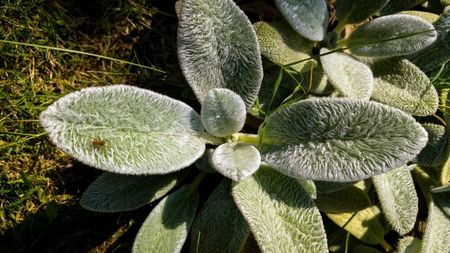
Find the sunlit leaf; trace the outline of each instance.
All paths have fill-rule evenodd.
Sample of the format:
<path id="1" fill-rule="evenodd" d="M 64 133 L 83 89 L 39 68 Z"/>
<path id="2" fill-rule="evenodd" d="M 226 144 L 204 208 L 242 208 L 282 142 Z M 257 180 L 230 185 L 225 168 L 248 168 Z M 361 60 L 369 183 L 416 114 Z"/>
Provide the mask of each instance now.
<path id="1" fill-rule="evenodd" d="M 244 102 L 239 95 L 228 89 L 214 89 L 209 91 L 203 102 L 201 110 L 201 120 L 205 129 L 211 134 L 215 136 L 225 137 L 231 134 L 239 132 L 245 124 L 246 114 L 246 108 Z"/>
<path id="2" fill-rule="evenodd" d="M 369 1 L 365 0 L 336 0 L 336 15 L 339 20 L 339 23 L 352 24 L 362 22 L 381 9 L 389 0 L 373 0 Z"/>
<path id="3" fill-rule="evenodd" d="M 439 166 L 443 161 L 443 153 L 445 148 L 446 138 L 446 130 L 444 126 L 430 123 L 421 124 L 428 133 L 429 140 L 426 146 L 420 153 L 417 157 L 417 164 L 424 166 L 432 167 Z"/>
<path id="4" fill-rule="evenodd" d="M 323 40 L 326 34 L 326 28 L 328 20 L 328 12 L 325 0 L 275 0 L 275 2 L 282 13 L 290 25 L 300 34 L 306 38 L 313 41 L 319 41 Z"/>
<path id="5" fill-rule="evenodd" d="M 238 207 L 247 221 L 251 230 L 254 235 L 259 246 L 263 252 L 328 252 L 325 234 L 320 213 L 307 193 L 295 179 L 285 176 L 270 168 L 265 167 L 261 167 L 253 176 L 234 184 L 232 191 L 233 197 Z"/>
<path id="6" fill-rule="evenodd" d="M 402 165 L 414 158 L 427 143 L 427 133 L 412 117 L 397 109 L 374 102 L 348 99 L 327 98 L 305 100 L 295 103 L 283 110 L 279 110 L 268 117 L 263 133 L 261 150 L 262 161 L 266 162 L 284 174 L 305 179 L 346 182 L 360 180 L 389 170 Z"/>
<path id="7" fill-rule="evenodd" d="M 384 216 L 393 229 L 401 235 L 404 235 L 410 231 L 411 231 L 414 226 L 418 212 L 418 199 L 411 174 L 406 165 L 400 167 L 383 174 L 373 177 L 372 180 L 379 199 Z"/>
<path id="8" fill-rule="evenodd" d="M 189 106 L 181 102 L 150 91 L 130 86 L 120 85 L 105 87 L 88 88 L 66 95 L 50 106 L 40 116 L 41 122 L 53 143 L 64 151 L 82 162 L 94 167 L 112 172 L 124 174 L 166 174 L 187 167 L 203 154 L 205 142 L 199 137 L 203 130 L 199 115 Z"/>
<path id="9" fill-rule="evenodd" d="M 210 196 L 204 205 L 200 213 L 196 218 L 193 225 L 191 233 L 191 248 L 190 252 L 197 252 L 220 253 L 225 252 L 234 253 L 239 253 L 247 240 L 250 230 L 245 220 L 235 204 L 231 195 L 230 180 L 223 180 Z"/>
<path id="10" fill-rule="evenodd" d="M 383 16 L 361 26 L 351 33 L 346 44 L 352 53 L 362 56 L 381 57 L 390 57 L 400 55 L 412 54 L 428 46 L 436 40 L 437 34 L 432 25 L 421 18 L 404 14 L 397 14 L 395 15 Z"/>
<path id="11" fill-rule="evenodd" d="M 253 174 L 259 167 L 261 162 L 261 158 L 258 150 L 252 145 L 238 142 L 233 142 L 231 143 L 226 143 L 221 145 L 215 149 L 211 156 L 210 162 L 213 168 L 223 175 L 235 181 L 239 181 Z"/>
<path id="12" fill-rule="evenodd" d="M 299 72 L 305 72 L 315 65 L 315 60 L 310 59 L 312 54 L 313 42 L 304 38 L 292 29 L 290 25 L 283 21 L 281 22 L 271 22 L 273 23 L 261 22 L 255 23 L 254 26 L 258 39 L 262 56 L 279 65 L 284 65 L 304 60 L 306 61 L 292 66 L 293 69 Z"/>
<path id="13" fill-rule="evenodd" d="M 303 188 L 309 195 L 312 199 L 316 199 L 317 197 L 317 192 L 316 187 L 314 183 L 314 181 L 300 178 L 298 180 L 299 183 Z"/>
<path id="14" fill-rule="evenodd" d="M 401 238 L 398 243 L 397 250 L 396 252 L 399 253 L 416 253 L 420 252 L 422 245 L 422 243 L 420 239 L 411 236 L 408 236 Z"/>
<path id="15" fill-rule="evenodd" d="M 82 196 L 80 203 L 82 207 L 92 211 L 103 212 L 122 212 L 136 209 L 157 199 L 163 196 L 171 190 L 176 185 L 179 180 L 183 178 L 185 173 L 181 172 L 173 173 L 165 175 L 137 176 L 117 174 L 105 172 L 92 183 L 87 189 Z"/>
<path id="16" fill-rule="evenodd" d="M 420 17 L 427 21 L 427 22 L 432 23 L 432 24 L 438 20 L 440 16 L 434 13 L 422 11 L 409 10 L 407 11 L 402 11 L 401 14 L 406 14 L 415 16 Z"/>
<path id="17" fill-rule="evenodd" d="M 391 106 L 398 108 L 414 115 L 422 116 L 429 115 L 436 112 L 438 105 L 438 95 L 434 87 L 426 74 L 413 64 L 405 59 L 390 59 L 375 62 L 372 67 L 374 78 L 374 90 L 372 95 L 372 99 Z"/>
<path id="18" fill-rule="evenodd" d="M 212 88 L 228 88 L 241 96 L 248 109 L 256 99 L 262 79 L 262 64 L 256 35 L 250 22 L 247 17 L 232 0 L 219 0 L 215 1 L 205 0 L 184 0 L 183 7 L 178 29 L 178 53 L 180 63 L 184 76 L 201 103 Z"/>
<path id="19" fill-rule="evenodd" d="M 336 52 L 332 53 L 326 48 L 322 48 L 320 52 L 321 54 L 330 53 L 320 57 L 320 60 L 326 75 L 330 83 L 342 94 L 347 97 L 368 100 L 372 94 L 374 80 L 370 68 L 363 63 L 357 60 L 350 55 L 345 53 Z"/>
<path id="20" fill-rule="evenodd" d="M 186 185 L 175 192 L 164 198 L 150 213 L 139 230 L 134 242 L 132 252 L 139 253 L 180 252 L 183 245 L 186 239 L 196 211 L 198 202 L 198 193 Z"/>
<path id="21" fill-rule="evenodd" d="M 385 233 L 385 229 L 382 222 L 380 209 L 376 206 L 372 206 L 357 212 L 345 213 L 326 213 L 327 216 L 334 222 L 357 238 L 369 244 L 378 244 L 383 238 Z"/>
<path id="22" fill-rule="evenodd" d="M 423 237 L 422 248 L 421 253 L 446 253 L 450 252 L 450 240 L 447 238 L 450 238 L 450 218 L 445 215 L 441 209 L 432 202 L 430 203 L 429 212 L 425 232 Z"/>
<path id="23" fill-rule="evenodd" d="M 392 14 L 405 10 L 407 10 L 425 1 L 423 0 L 391 0 L 385 5 L 381 11 L 382 16 L 383 15 L 387 15 Z"/>
<path id="24" fill-rule="evenodd" d="M 372 205 L 371 201 L 365 192 L 355 186 L 351 186 L 338 191 L 333 192 L 325 194 L 319 194 L 315 202 L 320 211 L 328 213 L 345 213 L 358 211 L 366 208 Z"/>

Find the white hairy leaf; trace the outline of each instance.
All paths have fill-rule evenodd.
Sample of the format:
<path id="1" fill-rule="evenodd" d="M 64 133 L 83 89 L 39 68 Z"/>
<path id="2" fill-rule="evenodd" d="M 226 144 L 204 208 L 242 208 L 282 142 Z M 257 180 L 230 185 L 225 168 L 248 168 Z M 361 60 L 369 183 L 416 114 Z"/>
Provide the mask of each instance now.
<path id="1" fill-rule="evenodd" d="M 214 89 L 209 91 L 203 102 L 201 110 L 201 118 L 204 128 L 211 134 L 215 136 L 224 137 L 240 131 L 244 125 L 246 117 L 246 107 L 244 102 L 239 95 L 228 89 Z"/>
<path id="2" fill-rule="evenodd" d="M 422 243 L 420 239 L 411 236 L 407 236 L 400 239 L 397 246 L 397 253 L 415 253 L 420 252 L 422 245 Z"/>
<path id="3" fill-rule="evenodd" d="M 232 191 L 233 197 L 238 207 L 247 221 L 254 236 L 262 252 L 328 252 L 327 247 L 326 237 L 320 214 L 308 194 L 295 179 L 286 176 L 268 167 L 261 167 L 254 175 L 234 184 Z"/>
<path id="4" fill-rule="evenodd" d="M 180 179 L 184 178 L 185 173 L 178 172 L 165 175 L 153 175 L 149 176 L 131 175 L 125 175 L 105 172 L 94 181 L 87 189 L 81 197 L 80 203 L 83 208 L 93 211 L 102 212 L 121 212 L 133 210 L 145 205 L 160 198 L 170 191 L 177 183 Z"/>
<path id="5" fill-rule="evenodd" d="M 380 202 L 383 213 L 386 219 L 393 229 L 401 235 L 404 235 L 411 231 L 414 226 L 418 212 L 418 199 L 411 174 L 407 166 L 405 165 L 378 176 L 371 177 Z"/>
<path id="6" fill-rule="evenodd" d="M 348 24 L 352 24 L 359 23 L 364 21 L 377 12 L 390 0 L 373 0 L 369 1 L 365 0 L 336 0 L 336 15 L 339 20 L 339 24 L 343 23 Z"/>
<path id="7" fill-rule="evenodd" d="M 231 193 L 230 181 L 225 178 L 217 187 L 210 196 L 204 205 L 198 216 L 195 218 L 191 233 L 191 252 L 197 252 L 220 253 L 224 252 L 235 253 L 241 252 L 248 237 L 250 232 L 250 228 L 234 202 Z"/>
<path id="8" fill-rule="evenodd" d="M 177 100 L 147 90 L 125 85 L 115 85 L 113 86 L 88 88 L 66 95 L 47 108 L 40 116 L 40 121 L 54 144 L 64 151 L 82 162 L 94 167 L 108 171 L 123 174 L 166 174 L 187 167 L 203 154 L 206 142 L 199 137 L 203 130 L 200 117 L 191 107 Z"/>
<path id="9" fill-rule="evenodd" d="M 428 217 L 425 232 L 423 237 L 422 248 L 421 253 L 446 253 L 450 252 L 450 218 L 445 215 L 441 209 L 432 202 L 430 204 Z"/>
<path id="10" fill-rule="evenodd" d="M 372 64 L 372 70 L 374 77 L 374 90 L 372 95 L 372 99 L 379 102 L 398 108 L 413 115 L 424 116 L 432 114 L 436 112 L 438 105 L 438 95 L 436 90 L 426 74 L 413 64 L 405 59 L 389 59 L 376 62 Z"/>
<path id="11" fill-rule="evenodd" d="M 180 252 L 183 245 L 186 239 L 196 212 L 199 198 L 197 192 L 188 186 L 185 186 L 164 198 L 151 212 L 142 225 L 135 239 L 132 250 L 133 253 L 150 253 L 173 252 Z"/>
<path id="12" fill-rule="evenodd" d="M 437 35 L 433 26 L 422 18 L 404 14 L 398 14 L 380 17 L 359 27 L 349 35 L 346 46 L 349 47 L 351 52 L 357 55 L 375 57 L 390 57 L 400 55 L 412 54 L 428 46 L 435 41 Z"/>
<path id="13" fill-rule="evenodd" d="M 326 213 L 327 216 L 335 223 L 342 228 L 349 232 L 354 236 L 359 239 L 369 244 L 378 244 L 383 238 L 385 234 L 385 230 L 381 216 L 381 212 L 379 208 L 375 205 L 357 212 L 341 213 Z"/>
<path id="14" fill-rule="evenodd" d="M 328 12 L 325 0 L 274 0 L 278 8 L 291 26 L 300 34 L 304 37 L 310 40 L 315 41 L 319 41 L 323 40 L 326 34 L 326 30 L 328 19 Z"/>
<path id="15" fill-rule="evenodd" d="M 349 182 L 371 177 L 402 165 L 414 158 L 427 143 L 427 133 L 411 116 L 397 109 L 374 102 L 349 99 L 329 98 L 304 100 L 293 104 L 270 115 L 266 122 L 265 128 L 261 130 L 262 141 L 261 152 L 262 160 L 286 175 L 315 180 Z"/>
<path id="16" fill-rule="evenodd" d="M 232 0 L 184 0 L 183 7 L 178 29 L 178 52 L 181 68 L 186 79 L 201 103 L 212 88 L 228 88 L 241 96 L 248 108 L 253 104 L 257 97 L 263 75 L 261 57 L 256 35 L 250 22 L 247 17 Z"/>
<path id="17" fill-rule="evenodd" d="M 421 124 L 428 133 L 429 140 L 426 146 L 419 154 L 416 159 L 418 164 L 422 166 L 432 167 L 436 167 L 442 164 L 444 159 L 443 160 L 443 155 L 445 148 L 446 139 L 447 139 L 446 133 L 446 129 L 444 126 L 430 123 Z"/>
<path id="18" fill-rule="evenodd" d="M 210 160 L 212 167 L 216 169 L 220 173 L 225 176 L 235 181 L 239 181 L 253 174 L 259 168 L 261 161 L 261 157 L 258 150 L 253 145 L 243 143 L 235 142 L 223 144 L 216 148 L 212 154 Z"/>
<path id="19" fill-rule="evenodd" d="M 296 179 L 303 188 L 309 195 L 312 199 L 316 199 L 317 197 L 317 192 L 316 187 L 314 183 L 314 181 L 300 178 Z"/>
<path id="20" fill-rule="evenodd" d="M 320 60 L 326 75 L 330 83 L 342 94 L 347 97 L 368 100 L 372 94 L 374 80 L 373 79 L 372 72 L 368 66 L 354 58 L 349 54 L 337 52 L 331 53 L 327 48 L 322 48 L 320 51 L 321 54 L 327 54 L 320 57 Z"/>
<path id="21" fill-rule="evenodd" d="M 292 29 L 290 25 L 284 21 L 279 22 L 274 22 L 270 23 L 264 22 L 258 22 L 254 24 L 254 26 L 258 39 L 262 55 L 274 63 L 281 65 L 302 61 L 303 62 L 290 66 L 295 70 L 299 72 L 305 72 L 310 70 L 316 63 L 311 57 L 313 45 L 313 42 L 299 35 L 296 31 Z"/>

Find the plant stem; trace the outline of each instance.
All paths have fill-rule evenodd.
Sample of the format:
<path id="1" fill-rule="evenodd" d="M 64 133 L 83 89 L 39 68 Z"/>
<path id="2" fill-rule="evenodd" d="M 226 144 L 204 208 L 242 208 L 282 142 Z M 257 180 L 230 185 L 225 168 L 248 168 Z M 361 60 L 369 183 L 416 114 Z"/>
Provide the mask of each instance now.
<path id="1" fill-rule="evenodd" d="M 206 172 L 200 171 L 192 182 L 189 187 L 190 188 L 190 192 L 192 192 L 197 189 L 199 185 L 203 179 L 206 175 Z"/>
<path id="2" fill-rule="evenodd" d="M 233 139 L 235 139 L 237 141 L 246 143 L 254 145 L 259 145 L 260 141 L 259 135 L 255 134 L 235 133 L 237 134 L 233 134 Z"/>
<path id="3" fill-rule="evenodd" d="M 383 239 L 380 241 L 380 245 L 384 248 L 386 252 L 392 252 L 393 248 L 392 246 Z"/>
<path id="4" fill-rule="evenodd" d="M 433 180 L 423 169 L 418 166 L 411 172 L 413 172 L 414 178 L 417 183 L 422 191 L 425 199 L 427 203 L 427 207 L 429 204 L 432 200 L 431 191 L 430 193 L 430 188 L 435 185 Z"/>

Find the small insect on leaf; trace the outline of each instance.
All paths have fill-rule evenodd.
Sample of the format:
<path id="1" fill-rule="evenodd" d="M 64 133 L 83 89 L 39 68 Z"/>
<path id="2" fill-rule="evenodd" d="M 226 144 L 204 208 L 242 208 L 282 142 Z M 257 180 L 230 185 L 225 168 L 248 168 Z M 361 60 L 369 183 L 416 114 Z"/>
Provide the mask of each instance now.
<path id="1" fill-rule="evenodd" d="M 103 148 L 106 146 L 106 140 L 98 139 L 100 138 L 96 138 L 92 140 L 91 144 L 94 148 L 98 149 Z"/>

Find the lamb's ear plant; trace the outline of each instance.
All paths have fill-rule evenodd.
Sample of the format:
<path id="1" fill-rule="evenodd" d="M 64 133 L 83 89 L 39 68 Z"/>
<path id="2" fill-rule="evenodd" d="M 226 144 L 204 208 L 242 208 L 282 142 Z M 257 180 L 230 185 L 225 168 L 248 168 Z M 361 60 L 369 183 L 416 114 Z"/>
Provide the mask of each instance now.
<path id="1" fill-rule="evenodd" d="M 62 97 L 41 114 L 41 122 L 54 144 L 83 163 L 105 171 L 86 191 L 81 199 L 81 206 L 94 211 L 105 212 L 129 211 L 159 200 L 140 229 L 133 245 L 133 252 L 180 252 L 186 242 L 191 252 L 242 252 L 254 239 L 262 252 L 326 252 L 337 249 L 329 246 L 343 228 L 357 240 L 353 249 L 370 249 L 368 245 L 381 245 L 387 252 L 393 249 L 383 238 L 391 229 L 404 236 L 414 228 L 418 211 L 418 198 L 411 173 L 423 191 L 430 207 L 428 222 L 423 241 L 408 236 L 399 241 L 399 252 L 420 248 L 425 252 L 448 252 L 450 248 L 449 190 L 450 160 L 449 129 L 440 122 L 420 124 L 413 116 L 436 115 L 439 103 L 438 93 L 425 73 L 450 59 L 445 53 L 431 64 L 413 64 L 425 61 L 429 54 L 448 45 L 448 12 L 441 15 L 435 26 L 423 19 L 409 14 L 378 15 L 404 10 L 395 1 L 377 0 L 366 7 L 366 1 L 336 0 L 338 24 L 329 28 L 327 1 L 275 0 L 286 21 L 252 23 L 232 0 L 185 0 L 178 2 L 178 53 L 182 71 L 201 105 L 200 114 L 183 102 L 144 89 L 123 85 L 88 88 Z M 209 172 L 217 172 L 225 176 L 206 199 L 201 182 L 210 179 Z M 249 132 L 245 125 L 247 112 L 257 118 L 258 132 Z M 320 212 L 341 228 L 335 233 L 327 231 Z M 265 72 L 264 81 L 262 60 L 272 61 L 275 67 Z M 446 90 L 440 90 L 442 110 L 446 108 Z M 450 122 L 447 113 L 441 121 Z"/>

